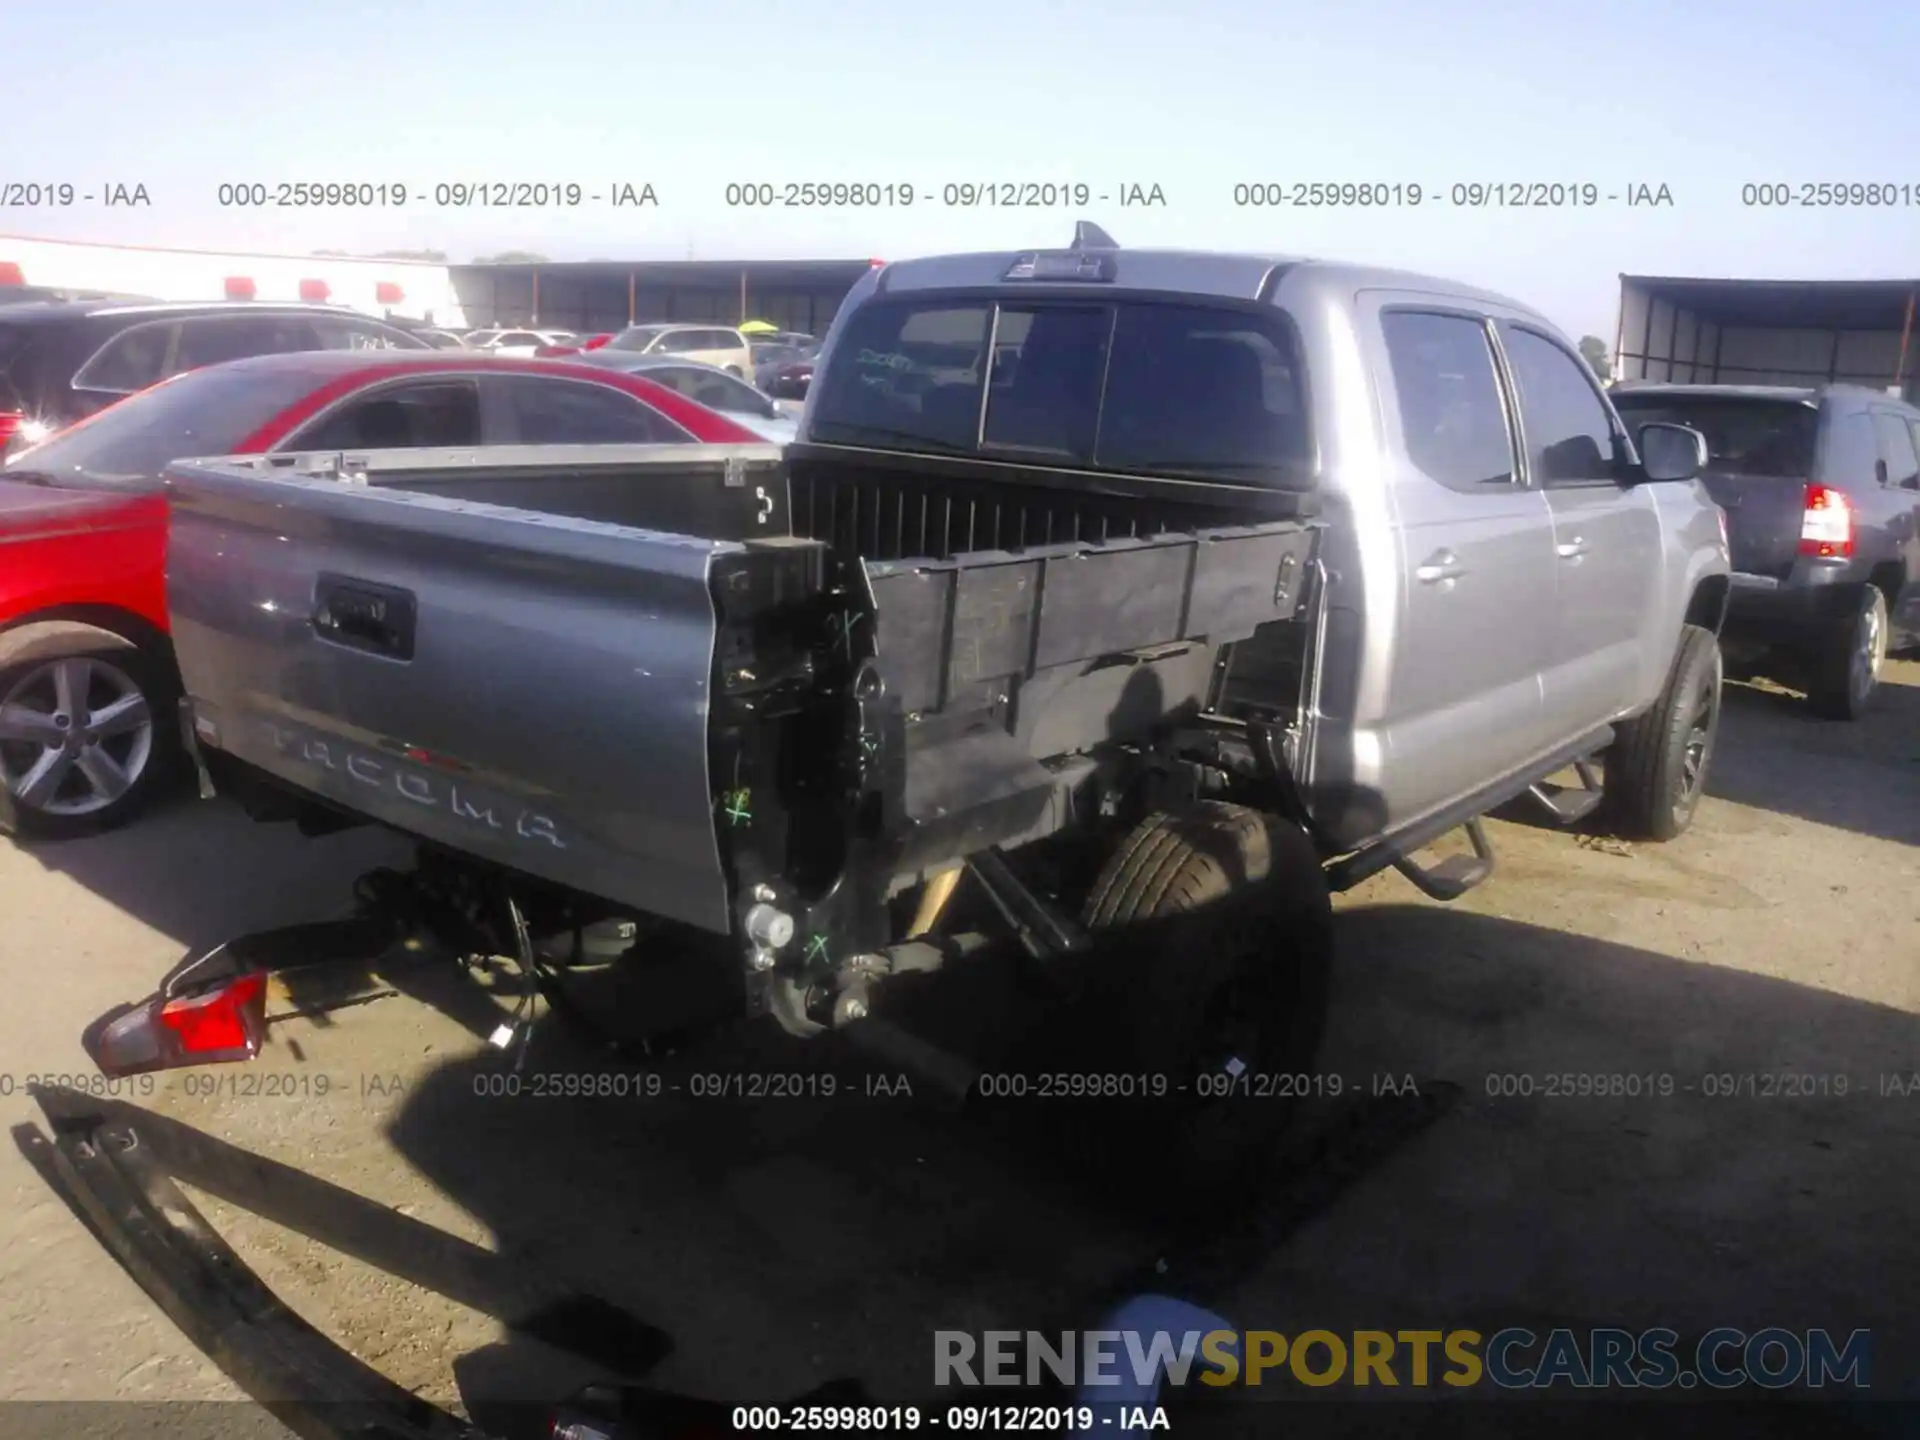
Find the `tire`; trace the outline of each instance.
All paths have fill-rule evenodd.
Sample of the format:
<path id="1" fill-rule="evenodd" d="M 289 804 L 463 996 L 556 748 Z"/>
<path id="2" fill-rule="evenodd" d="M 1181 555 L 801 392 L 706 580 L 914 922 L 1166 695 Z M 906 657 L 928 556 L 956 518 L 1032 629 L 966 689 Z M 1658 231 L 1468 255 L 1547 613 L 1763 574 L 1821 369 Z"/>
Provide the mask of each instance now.
<path id="1" fill-rule="evenodd" d="M 133 819 L 182 772 L 184 752 L 174 715 L 179 688 L 167 660 L 150 650 L 131 646 L 94 648 L 38 658 L 0 673 L 0 829 L 28 839 L 63 840 L 112 830 Z M 93 718 L 76 726 L 75 717 L 83 713 Z"/>
<path id="2" fill-rule="evenodd" d="M 1860 720 L 1876 691 L 1889 647 L 1889 619 L 1885 596 L 1878 587 L 1870 584 L 1862 587 L 1840 617 L 1830 624 L 1824 645 L 1807 659 L 1809 709 L 1822 718 L 1845 721 Z"/>
<path id="3" fill-rule="evenodd" d="M 1199 1200 L 1272 1157 L 1275 1142 L 1318 1055 L 1328 1008 L 1333 942 L 1331 903 L 1320 857 L 1300 828 L 1260 812 L 1215 801 L 1152 815 L 1133 830 L 1108 860 L 1086 901 L 1082 921 L 1095 938 L 1093 979 L 1080 1019 L 1097 1030 L 1099 1056 L 1078 1067 L 1089 1073 L 1165 1078 L 1164 1094 L 1136 1093 L 1096 1107 L 1076 1129 L 1082 1157 L 1120 1166 L 1119 1178 L 1136 1187 L 1147 1172 L 1163 1174 L 1187 1200 Z"/>
<path id="4" fill-rule="evenodd" d="M 1716 635 L 1703 627 L 1687 624 L 1666 686 L 1653 708 L 1622 725 L 1604 760 L 1604 790 L 1611 808 L 1614 828 L 1625 838 L 1658 841 L 1672 840 L 1690 827 L 1706 787 L 1720 718 L 1723 663 Z"/>

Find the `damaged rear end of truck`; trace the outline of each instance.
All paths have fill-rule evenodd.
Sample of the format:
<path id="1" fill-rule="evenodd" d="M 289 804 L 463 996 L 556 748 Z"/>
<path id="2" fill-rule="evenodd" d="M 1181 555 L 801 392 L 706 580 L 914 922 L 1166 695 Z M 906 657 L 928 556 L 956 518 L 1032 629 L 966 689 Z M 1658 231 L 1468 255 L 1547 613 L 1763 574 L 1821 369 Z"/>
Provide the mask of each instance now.
<path id="1" fill-rule="evenodd" d="M 894 901 L 971 863 L 1032 939 L 1070 948 L 1074 926 L 1000 861 L 1038 841 L 1132 822 L 1151 798 L 1202 800 L 1211 770 L 1277 786 L 1300 739 L 1314 539 L 1302 497 L 1151 485 L 1087 493 L 1044 473 L 983 473 L 979 463 L 800 447 L 702 454 L 667 446 L 453 455 L 419 451 L 197 462 L 175 467 L 171 587 L 190 738 L 208 787 L 312 830 L 373 820 L 524 891 L 530 915 L 564 896 L 571 922 L 635 916 L 728 937 L 738 951 L 749 1005 L 804 1035 L 829 1025 L 853 978 L 904 937 Z M 1231 650 L 1258 639 L 1267 707 L 1232 686 Z"/>
<path id="2" fill-rule="evenodd" d="M 842 308 L 798 443 L 782 447 L 585 446 L 292 454 L 183 461 L 170 468 L 169 608 L 184 689 L 180 723 L 204 793 L 311 833 L 374 823 L 415 841 L 417 868 L 366 876 L 347 918 L 242 936 L 180 965 L 148 999 L 101 1018 L 86 1043 L 108 1076 L 253 1058 L 268 1039 L 264 976 L 287 968 L 371 960 L 421 934 L 457 958 L 508 955 L 557 1011 L 594 1024 L 564 993 L 566 968 L 591 951 L 642 960 L 662 947 L 710 954 L 737 986 L 735 1017 L 767 1017 L 797 1039 L 831 1035 L 954 1096 L 979 1096 L 980 1057 L 927 1037 L 893 1001 L 935 971 L 1009 954 L 1036 1003 L 993 1026 L 993 1069 L 1075 1077 L 1049 1121 L 1081 1156 L 1151 1171 L 1198 1203 L 1268 1158 L 1288 1111 L 1264 1080 L 1310 1071 L 1324 1022 L 1333 941 L 1325 860 L 1342 852 L 1309 817 L 1328 591 L 1304 353 L 1273 293 L 1283 262 L 1162 258 L 1178 287 L 1129 291 L 1097 232 L 1065 251 L 950 258 L 931 299 L 871 275 Z M 55 1117 L 63 1183 L 133 1273 L 214 1354 L 210 1317 L 271 1312 L 276 1304 L 159 1175 L 119 1176 L 143 1149 L 131 1121 L 92 1113 Z M 221 1363 L 306 1435 L 351 1433 L 322 1392 L 349 1389 L 395 1434 L 472 1434 L 390 1390 L 315 1331 L 270 1335 L 309 1372 L 300 1383 L 239 1345 Z M 524 1043 L 519 1011 L 494 1041 Z M 181 1279 L 182 1254 L 218 1274 Z"/>
<path id="3" fill-rule="evenodd" d="M 170 614 L 184 686 L 183 727 L 206 790 L 313 832 L 371 821 L 415 838 L 422 862 L 411 877 L 374 877 L 348 939 L 363 945 L 384 917 L 420 921 L 455 950 L 535 959 L 598 925 L 651 944 L 708 937 L 731 954 L 743 1009 L 802 1037 L 837 1029 L 965 1093 L 967 1067 L 893 1029 L 875 1003 L 887 985 L 1010 940 L 1166 1101 L 1206 1076 L 1306 1063 L 1318 1039 L 1329 941 L 1323 850 L 1295 777 L 1311 772 L 1324 581 L 1304 341 L 1273 295 L 1287 262 L 1161 255 L 1127 285 L 1105 237 L 1085 230 L 1068 251 L 958 257 L 870 275 L 842 307 L 798 443 L 786 447 L 580 446 L 298 454 L 187 461 L 171 468 Z M 95 1048 L 103 1068 L 186 1062 L 161 1016 L 254 967 L 281 942 L 248 936 L 179 976 Z M 285 943 L 305 956 L 327 940 L 304 926 Z"/>

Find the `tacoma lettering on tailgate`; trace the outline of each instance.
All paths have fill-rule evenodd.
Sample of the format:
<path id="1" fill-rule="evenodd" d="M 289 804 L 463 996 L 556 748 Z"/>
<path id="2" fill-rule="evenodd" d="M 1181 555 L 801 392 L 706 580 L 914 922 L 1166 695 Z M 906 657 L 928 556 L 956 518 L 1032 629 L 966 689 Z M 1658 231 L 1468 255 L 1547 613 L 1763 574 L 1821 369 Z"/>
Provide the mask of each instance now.
<path id="1" fill-rule="evenodd" d="M 389 790 L 412 803 L 449 814 L 467 824 L 490 829 L 560 849 L 568 848 L 555 821 L 549 816 L 523 808 L 474 783 L 403 765 L 393 758 L 350 745 L 334 737 L 321 737 L 275 721 L 261 720 L 262 731 L 277 752 L 374 789 Z"/>

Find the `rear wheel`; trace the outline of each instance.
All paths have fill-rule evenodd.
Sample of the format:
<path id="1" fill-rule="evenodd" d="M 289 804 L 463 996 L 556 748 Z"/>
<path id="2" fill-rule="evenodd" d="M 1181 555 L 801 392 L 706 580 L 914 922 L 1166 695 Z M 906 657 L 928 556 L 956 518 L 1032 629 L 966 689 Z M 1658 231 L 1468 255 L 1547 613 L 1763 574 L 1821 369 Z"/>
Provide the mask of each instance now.
<path id="1" fill-rule="evenodd" d="M 1860 719 L 1876 690 L 1889 648 L 1889 619 L 1885 596 L 1877 586 L 1866 585 L 1828 630 L 1824 646 L 1809 659 L 1808 703 L 1813 712 L 1824 718 L 1851 721 Z"/>
<path id="2" fill-rule="evenodd" d="M 174 690 L 163 662 L 147 650 L 113 648 L 39 659 L 0 674 L 0 826 L 28 837 L 62 839 L 112 829 L 134 817 L 176 772 L 181 749 L 171 715 Z"/>
<path id="3" fill-rule="evenodd" d="M 1078 1068 L 1091 1079 L 1110 1075 L 1109 1094 L 1087 1111 L 1102 1123 L 1077 1127 L 1099 1161 L 1117 1163 L 1133 1181 L 1151 1172 L 1195 1200 L 1268 1158 L 1296 1097 L 1314 1090 L 1308 1074 L 1318 1054 L 1327 1014 L 1333 941 L 1330 898 L 1318 853 L 1299 827 L 1260 812 L 1215 801 L 1154 815 L 1136 827 L 1108 860 L 1085 905 L 1084 922 L 1096 939 L 1092 978 L 1082 1016 L 1097 1052 Z"/>
<path id="4" fill-rule="evenodd" d="M 1604 790 L 1613 813 L 1614 827 L 1629 838 L 1663 841 L 1675 838 L 1690 826 L 1706 785 L 1720 718 L 1723 665 L 1716 635 L 1703 627 L 1687 625 L 1663 695 L 1649 711 L 1623 724 L 1605 759 Z"/>

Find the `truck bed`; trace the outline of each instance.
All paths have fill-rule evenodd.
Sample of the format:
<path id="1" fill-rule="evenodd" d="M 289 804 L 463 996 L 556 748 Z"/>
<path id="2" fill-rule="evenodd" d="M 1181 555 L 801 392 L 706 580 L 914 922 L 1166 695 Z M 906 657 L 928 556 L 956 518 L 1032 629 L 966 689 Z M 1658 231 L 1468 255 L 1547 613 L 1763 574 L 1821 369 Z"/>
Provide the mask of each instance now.
<path id="1" fill-rule="evenodd" d="M 1298 613 L 1313 536 L 1298 496 L 1148 481 L 1088 484 L 1040 472 L 805 447 L 674 445 L 256 457 L 187 461 L 173 467 L 168 603 L 198 745 L 352 813 L 632 909 L 727 933 L 747 873 L 823 865 L 822 891 L 855 840 L 902 870 L 1057 825 L 1073 756 L 1139 735 L 1206 700 L 1219 647 Z"/>

